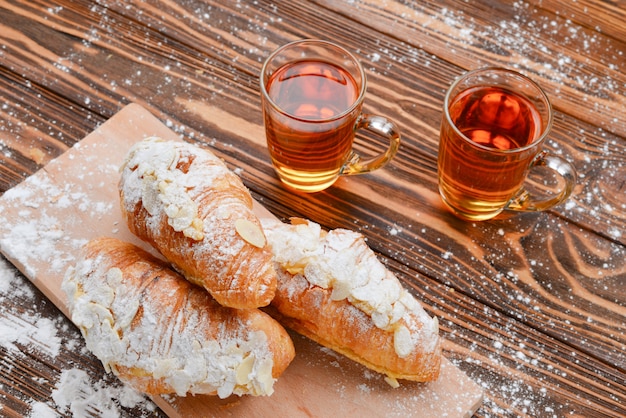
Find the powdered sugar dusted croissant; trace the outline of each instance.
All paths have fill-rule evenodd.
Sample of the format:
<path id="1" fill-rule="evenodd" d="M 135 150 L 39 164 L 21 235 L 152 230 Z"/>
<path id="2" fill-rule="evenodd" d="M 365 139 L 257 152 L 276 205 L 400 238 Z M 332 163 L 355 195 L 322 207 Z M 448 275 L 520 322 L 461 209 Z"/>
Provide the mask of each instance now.
<path id="1" fill-rule="evenodd" d="M 88 347 L 102 362 L 107 370 L 111 370 L 122 380 L 140 391 L 151 394 L 217 394 L 223 398 L 233 394 L 268 395 L 272 393 L 274 380 L 283 372 L 294 357 L 294 347 L 284 328 L 268 315 L 256 309 L 240 310 L 221 306 L 203 289 L 188 282 L 164 263 L 135 246 L 112 238 L 104 238 L 91 241 L 83 248 L 76 265 L 67 270 L 62 286 L 68 297 L 71 319 L 80 328 Z"/>
<path id="2" fill-rule="evenodd" d="M 278 312 L 276 316 L 284 325 L 374 370 L 387 375 L 392 386 L 397 383 L 394 379 L 405 379 L 417 381 L 429 381 L 438 378 L 441 359 L 441 353 L 437 319 L 429 316 L 415 298 L 403 288 L 399 281 L 377 258 L 360 234 L 343 229 L 330 230 L 327 234 L 318 224 L 300 219 L 293 220 L 291 225 L 264 218 L 263 225 L 273 251 L 279 274 L 277 293 L 272 305 Z"/>
<path id="3" fill-rule="evenodd" d="M 259 221 L 252 211 L 252 198 L 240 179 L 226 167 L 222 161 L 209 151 L 181 141 L 165 141 L 158 138 L 148 138 L 133 146 L 123 167 L 119 185 L 122 212 L 131 231 L 152 245 L 182 272 L 187 279 L 206 288 L 221 305 L 238 308 L 253 308 L 268 305 L 275 294 L 276 276 L 271 259 L 271 254 Z"/>

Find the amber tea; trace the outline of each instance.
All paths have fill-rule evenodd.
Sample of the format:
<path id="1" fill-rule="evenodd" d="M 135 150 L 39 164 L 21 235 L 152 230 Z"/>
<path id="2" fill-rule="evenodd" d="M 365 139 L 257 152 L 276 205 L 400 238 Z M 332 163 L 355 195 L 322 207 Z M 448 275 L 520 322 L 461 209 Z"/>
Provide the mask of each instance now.
<path id="1" fill-rule="evenodd" d="M 332 185 L 340 175 L 362 174 L 382 167 L 394 156 L 399 145 L 400 137 L 395 124 L 382 116 L 361 114 L 366 82 L 364 71 L 354 56 L 344 49 L 329 42 L 316 40 L 294 41 L 278 49 L 266 60 L 261 73 L 261 86 L 264 120 L 268 149 L 275 170 L 282 182 L 293 189 L 306 192 L 320 191 Z M 365 161 L 352 149 L 355 133 L 360 129 L 366 129 L 389 140 L 389 147 L 381 154 Z"/>
<path id="2" fill-rule="evenodd" d="M 540 136 L 541 132 L 541 117 L 538 111 L 529 100 L 509 90 L 497 87 L 474 87 L 461 93 L 452 101 L 449 110 L 451 120 L 464 135 L 477 144 L 501 150 L 507 150 L 524 147 Z"/>
<path id="3" fill-rule="evenodd" d="M 448 93 L 440 135 L 438 167 L 439 188 L 443 201 L 457 215 L 464 219 L 481 220 L 492 218 L 505 209 L 534 211 L 546 209 L 563 200 L 569 195 L 574 171 L 570 164 L 560 158 L 539 153 L 541 144 L 545 139 L 551 123 L 551 111 L 548 100 L 540 89 L 532 82 L 519 74 L 503 69 L 476 70 L 455 83 Z M 566 179 L 567 186 L 556 198 L 543 201 L 530 198 L 524 187 L 524 182 L 529 170 L 537 164 L 550 166 Z"/>
<path id="4" fill-rule="evenodd" d="M 294 182 L 314 182 L 318 187 L 334 181 L 351 151 L 354 123 L 351 119 L 337 119 L 340 115 L 350 109 L 357 99 L 359 92 L 354 78 L 341 67 L 322 61 L 301 61 L 288 64 L 279 69 L 271 76 L 267 86 L 269 96 L 278 107 L 291 116 L 290 118 L 272 118 L 266 115 L 267 139 L 275 167 Z"/>
<path id="5" fill-rule="evenodd" d="M 300 61 L 289 63 L 278 69 L 270 78 L 267 87 L 271 99 L 284 111 L 300 119 L 315 120 L 323 120 L 335 118 L 351 107 L 358 97 L 358 88 L 355 80 L 346 70 L 331 63 L 320 61 Z"/>

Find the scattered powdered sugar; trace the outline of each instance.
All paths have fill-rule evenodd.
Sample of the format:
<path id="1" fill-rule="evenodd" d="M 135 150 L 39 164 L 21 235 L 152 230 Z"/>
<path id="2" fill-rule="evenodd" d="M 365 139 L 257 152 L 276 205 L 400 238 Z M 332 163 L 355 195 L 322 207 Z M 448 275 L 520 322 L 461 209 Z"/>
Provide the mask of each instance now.
<path id="1" fill-rule="evenodd" d="M 15 269 L 4 257 L 0 256 L 0 302 L 2 302 L 6 299 L 28 299 L 34 297 L 34 293 L 31 287 L 23 285 L 24 280 L 18 275 Z"/>
<path id="2" fill-rule="evenodd" d="M 74 416 L 83 416 L 118 417 L 123 414 L 119 406 L 131 408 L 145 402 L 144 395 L 126 386 L 112 387 L 101 381 L 93 382 L 85 371 L 73 368 L 62 372 L 58 383 L 52 393 L 52 398 L 57 406 L 64 412 L 69 412 Z"/>
<path id="3" fill-rule="evenodd" d="M 16 344 L 18 343 L 24 346 L 32 346 L 37 348 L 41 352 L 50 357 L 54 357 L 58 355 L 61 347 L 61 341 L 56 334 L 56 325 L 54 321 L 47 318 L 43 318 L 36 314 L 23 314 L 19 316 L 14 316 L 9 313 L 4 314 L 8 316 L 0 316 L 0 345 L 8 349 L 15 351 L 20 351 Z"/>
<path id="4" fill-rule="evenodd" d="M 42 317 L 35 311 L 14 312 L 3 309 L 0 313 L 0 345 L 10 351 L 21 353 L 19 346 L 30 347 L 50 357 L 56 357 L 61 349 L 61 339 L 56 335 L 57 327 L 56 320 Z M 33 297 L 34 293 L 29 286 L 24 286 L 23 280 L 4 258 L 0 258 L 0 304 L 4 304 L 8 299 L 28 299 Z"/>
<path id="5" fill-rule="evenodd" d="M 9 189 L 3 196 L 3 203 L 8 207 L 19 208 L 16 216 L 10 218 L 0 203 L 0 223 L 6 226 L 0 239 L 0 247 L 6 256 L 21 263 L 25 269 L 25 274 L 30 277 L 37 277 L 39 264 L 44 263 L 48 273 L 63 274 L 69 262 L 73 260 L 73 253 L 85 243 L 85 239 L 74 238 L 65 233 L 69 225 L 80 224 L 81 219 L 72 217 L 70 208 L 74 208 L 91 218 L 111 211 L 114 202 L 90 201 L 77 185 L 68 183 L 61 187 L 54 184 L 48 176 L 35 176 L 28 177 L 20 187 Z"/>
<path id="6" fill-rule="evenodd" d="M 516 68 L 532 70 L 557 83 L 569 84 L 580 90 L 598 97 L 610 96 L 624 87 L 612 76 L 623 69 L 625 52 L 599 31 L 582 28 L 576 21 L 558 13 L 554 15 L 548 14 L 526 2 L 516 1 L 509 5 L 515 11 L 511 13 L 512 17 L 488 24 L 469 14 L 467 10 L 442 8 L 431 14 L 417 10 L 422 8 L 416 5 L 415 18 L 425 29 L 435 31 L 442 30 L 438 22 L 445 22 L 445 31 L 451 33 L 451 38 L 468 48 L 479 47 L 498 56 L 506 57 L 508 64 Z M 593 49 L 603 48 L 604 53 L 600 59 L 615 73 L 608 72 L 601 74 L 590 72 L 586 61 L 580 61 L 581 57 L 586 57 Z M 454 45 L 450 45 L 453 53 Z"/>
<path id="7" fill-rule="evenodd" d="M 31 406 L 31 411 L 28 417 L 31 418 L 57 418 L 58 416 L 56 411 L 46 404 L 41 402 L 33 402 L 29 405 Z"/>

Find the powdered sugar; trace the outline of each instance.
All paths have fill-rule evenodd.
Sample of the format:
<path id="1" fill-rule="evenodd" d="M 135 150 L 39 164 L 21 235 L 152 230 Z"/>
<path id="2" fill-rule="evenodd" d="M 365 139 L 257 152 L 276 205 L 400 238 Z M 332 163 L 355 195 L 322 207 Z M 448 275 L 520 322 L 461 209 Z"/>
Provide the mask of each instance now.
<path id="1" fill-rule="evenodd" d="M 52 319 L 40 317 L 39 315 L 24 314 L 20 316 L 7 315 L 0 318 L 0 345 L 12 350 L 18 351 L 20 349 L 14 344 L 18 343 L 24 346 L 35 344 L 40 351 L 50 357 L 54 357 L 59 354 L 60 346 L 60 340 L 56 334 L 56 325 Z"/>
<path id="2" fill-rule="evenodd" d="M 46 404 L 41 402 L 32 402 L 31 405 L 31 413 L 29 414 L 29 418 L 57 418 L 58 416 L 56 412 L 52 408 Z"/>
<path id="3" fill-rule="evenodd" d="M 14 312 L 4 310 L 0 315 L 0 345 L 10 351 L 20 352 L 20 346 L 29 346 L 50 357 L 54 357 L 59 354 L 61 347 L 61 341 L 56 332 L 57 325 L 54 319 L 41 317 L 36 311 Z M 22 279 L 11 269 L 5 259 L 0 258 L 0 304 L 7 299 L 22 298 L 27 299 L 35 296 L 30 288 L 22 283 Z"/>
<path id="4" fill-rule="evenodd" d="M 118 417 L 122 415 L 120 405 L 124 407 L 133 407 L 146 401 L 144 396 L 128 387 L 111 387 L 102 382 L 93 383 L 85 371 L 73 368 L 62 372 L 58 383 L 52 393 L 52 398 L 61 411 L 70 413 L 74 416 L 83 416 Z"/>
<path id="5" fill-rule="evenodd" d="M 35 278 L 38 274 L 38 266 L 44 263 L 48 273 L 63 274 L 68 263 L 73 260 L 73 253 L 85 243 L 84 239 L 67 236 L 67 226 L 80 223 L 80 218 L 72 218 L 70 209 L 75 209 L 83 213 L 88 217 L 95 217 L 111 211 L 113 203 L 98 200 L 92 201 L 75 185 L 67 184 L 62 188 L 56 185 L 47 176 L 30 176 L 21 187 L 8 190 L 3 197 L 4 204 L 19 209 L 16 217 L 8 220 L 6 211 L 0 205 L 0 222 L 8 226 L 0 241 L 0 247 L 7 257 L 17 261 L 23 265 L 27 276 Z"/>

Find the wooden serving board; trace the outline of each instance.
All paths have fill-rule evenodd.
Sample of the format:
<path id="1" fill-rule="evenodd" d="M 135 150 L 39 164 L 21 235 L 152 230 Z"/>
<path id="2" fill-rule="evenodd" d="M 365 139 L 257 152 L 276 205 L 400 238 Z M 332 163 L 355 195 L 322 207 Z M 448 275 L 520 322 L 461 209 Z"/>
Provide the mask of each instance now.
<path id="1" fill-rule="evenodd" d="M 0 251 L 32 281 L 62 312 L 67 316 L 66 298 L 60 287 L 64 273 L 82 244 L 97 236 L 111 236 L 137 244 L 149 250 L 146 245 L 131 234 L 122 220 L 117 192 L 118 170 L 130 146 L 145 137 L 154 136 L 176 140 L 181 139 L 141 106 L 132 103 L 65 153 L 19 185 L 8 191 L 0 198 Z M 275 393 L 268 397 L 233 396 L 222 400 L 214 396 L 154 397 L 156 404 L 171 417 L 295 417 L 354 416 L 364 417 L 381 416 L 458 417 L 471 416 L 482 402 L 482 389 L 445 358 L 440 378 L 434 382 L 424 384 L 402 381 L 400 388 L 392 389 L 381 376 L 303 337 L 292 333 L 296 350 L 296 358 L 275 385 Z M 255 210 L 260 217 L 274 216 L 257 203 Z"/>

